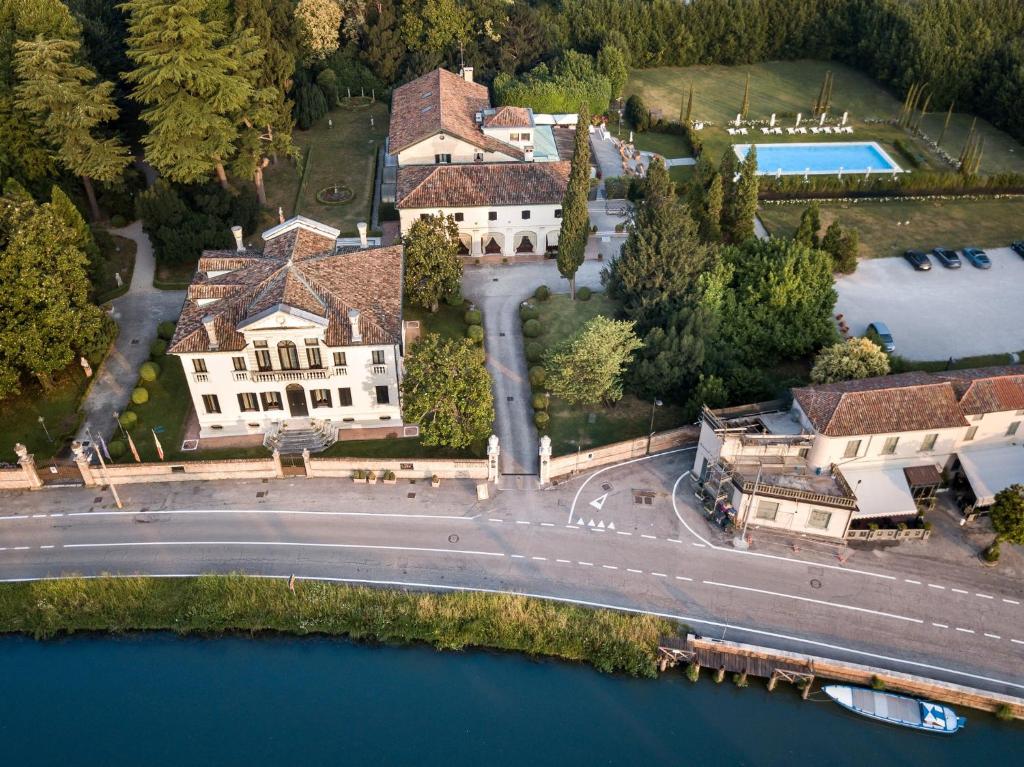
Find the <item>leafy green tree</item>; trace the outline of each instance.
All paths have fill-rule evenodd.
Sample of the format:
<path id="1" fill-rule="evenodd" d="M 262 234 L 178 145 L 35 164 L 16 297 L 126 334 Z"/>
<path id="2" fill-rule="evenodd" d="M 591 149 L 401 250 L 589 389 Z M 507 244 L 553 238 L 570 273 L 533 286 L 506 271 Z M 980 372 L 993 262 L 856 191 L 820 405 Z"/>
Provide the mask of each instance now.
<path id="1" fill-rule="evenodd" d="M 460 40 L 467 40 L 474 36 L 470 29 L 473 19 L 472 12 L 457 0 L 422 0 L 417 13 L 402 13 L 401 18 L 402 37 L 408 48 L 414 52 L 428 55 L 431 61 L 455 47 Z"/>
<path id="2" fill-rule="evenodd" d="M 724 191 L 722 178 L 720 174 L 714 173 L 706 190 L 700 215 L 699 225 L 701 237 L 707 242 L 716 242 L 722 239 L 721 221 L 722 212 L 724 201 Z"/>
<path id="3" fill-rule="evenodd" d="M 337 77 L 333 70 L 328 68 L 321 71 L 316 78 L 316 85 L 323 91 L 325 99 L 330 109 L 338 104 L 339 89 L 338 88 Z"/>
<path id="4" fill-rule="evenodd" d="M 58 215 L 73 234 L 74 243 L 86 256 L 89 263 L 89 274 L 96 273 L 101 257 L 99 247 L 92 231 L 76 206 L 63 190 L 56 185 L 51 188 L 50 202 L 54 213 Z"/>
<path id="5" fill-rule="evenodd" d="M 890 363 L 888 355 L 876 344 L 867 338 L 850 338 L 843 342 L 833 344 L 822 349 L 815 359 L 810 376 L 813 383 L 831 383 L 887 375 L 890 371 Z"/>
<path id="6" fill-rule="evenodd" d="M 704 406 L 714 409 L 723 407 L 729 403 L 729 394 L 725 383 L 719 376 L 701 374 L 685 406 L 687 419 L 698 418 Z"/>
<path id="7" fill-rule="evenodd" d="M 17 392 L 22 378 L 31 374 L 46 388 L 52 387 L 52 376 L 72 363 L 79 351 L 88 347 L 96 337 L 104 332 L 104 316 L 101 310 L 89 302 L 89 284 L 86 275 L 86 257 L 76 242 L 77 235 L 50 203 L 38 205 L 9 185 L 11 193 L 0 199 L 0 271 L 4 276 L 4 290 L 0 292 L 0 397 Z"/>
<path id="8" fill-rule="evenodd" d="M 798 227 L 793 237 L 794 240 L 802 244 L 812 247 L 819 247 L 819 232 L 821 227 L 820 210 L 818 203 L 813 200 L 807 209 L 803 210 Z"/>
<path id="9" fill-rule="evenodd" d="M 607 109 L 611 96 L 611 86 L 608 78 L 595 72 L 585 76 L 576 76 L 581 68 L 551 71 L 543 62 L 518 79 L 506 73 L 496 75 L 492 85 L 495 95 L 495 103 L 502 105 L 515 105 L 529 107 L 539 112 L 568 112 L 580 109 L 583 104 L 590 113 L 601 113 Z"/>
<path id="10" fill-rule="evenodd" d="M 734 269 L 732 296 L 723 313 L 727 339 L 741 360 L 749 364 L 766 364 L 807 355 L 820 346 L 834 342 L 836 334 L 832 316 L 837 296 L 833 283 L 831 260 L 827 253 L 787 239 L 774 238 L 764 241 L 750 238 L 742 247 L 727 250 L 726 257 Z"/>
<path id="11" fill-rule="evenodd" d="M 573 337 L 551 349 L 545 357 L 546 382 L 551 392 L 572 404 L 593 405 L 601 402 L 608 404 L 618 401 L 623 395 L 622 376 L 632 361 L 635 351 L 643 345 L 636 335 L 633 322 L 612 319 L 599 315 L 592 319 Z"/>
<path id="12" fill-rule="evenodd" d="M 339 34 L 342 21 L 342 10 L 337 0 L 299 0 L 294 11 L 299 41 L 305 62 L 310 63 L 323 60 L 339 48 Z"/>
<path id="13" fill-rule="evenodd" d="M 443 339 L 436 334 L 428 334 L 413 345 L 405 360 L 405 374 L 401 383 L 403 416 L 406 421 L 419 424 L 423 445 L 465 448 L 476 442 L 482 442 L 489 434 L 495 417 L 490 375 L 485 368 L 483 351 L 469 339 Z"/>
<path id="14" fill-rule="evenodd" d="M 459 290 L 463 267 L 458 254 L 458 228 L 452 216 L 435 215 L 417 219 L 403 239 L 405 267 L 404 282 L 406 296 L 412 303 L 435 313 L 441 299 Z"/>
<path id="15" fill-rule="evenodd" d="M 77 40 L 47 39 L 40 35 L 30 41 L 16 41 L 15 68 L 19 82 L 16 88 L 17 105 L 28 114 L 55 148 L 57 159 L 64 168 L 81 177 L 93 219 L 98 221 L 100 214 L 92 179 L 114 183 L 131 161 L 130 151 L 118 140 L 100 135 L 101 124 L 117 119 L 118 113 L 112 97 L 114 85 L 109 82 L 96 82 L 96 71 L 75 62 L 80 58 L 80 44 Z"/>
<path id="16" fill-rule="evenodd" d="M 375 4 L 370 3 L 364 35 L 365 42 L 361 47 L 362 59 L 384 83 L 390 84 L 396 81 L 401 65 L 405 46 L 401 39 L 401 32 L 395 6 L 395 0 L 381 0 Z"/>
<path id="17" fill-rule="evenodd" d="M 574 152 L 567 187 L 563 201 L 557 259 L 557 266 L 561 275 L 569 281 L 571 298 L 575 299 L 575 275 L 584 260 L 589 231 L 589 217 L 588 202 L 590 182 L 589 114 L 584 106 L 579 113 L 574 140 Z"/>
<path id="18" fill-rule="evenodd" d="M 740 164 L 738 178 L 734 175 L 735 182 L 729 184 L 724 177 L 726 172 L 723 168 L 723 182 L 728 184 L 723 203 L 723 218 L 722 231 L 727 240 L 734 243 L 741 243 L 753 237 L 755 233 L 754 223 L 758 202 L 758 185 L 756 149 L 752 144 L 745 158 Z"/>
<path id="19" fill-rule="evenodd" d="M 256 36 L 248 29 L 240 30 L 229 39 L 223 24 L 217 20 L 203 21 L 208 0 L 130 0 L 123 5 L 130 12 L 128 54 L 136 67 L 124 75 L 133 86 L 132 98 L 144 105 L 142 118 L 149 128 L 142 140 L 148 162 L 169 179 L 187 183 L 201 181 L 214 172 L 223 187 L 229 186 L 224 164 L 236 154 L 242 115 L 253 97 L 252 72 L 262 57 Z"/>
<path id="20" fill-rule="evenodd" d="M 995 495 L 995 501 L 990 510 L 990 517 L 997 536 L 996 540 L 1019 544 L 1024 544 L 1024 485 L 1017 483 L 1006 488 Z"/>
<path id="21" fill-rule="evenodd" d="M 305 83 L 298 87 L 295 102 L 295 117 L 297 127 L 303 130 L 307 130 L 327 113 L 328 108 L 325 96 L 321 88 L 315 84 Z"/>
<path id="22" fill-rule="evenodd" d="M 650 112 L 643 100 L 638 94 L 633 94 L 627 100 L 624 109 L 624 115 L 636 131 L 641 132 L 647 131 L 650 127 L 651 117 Z"/>
<path id="23" fill-rule="evenodd" d="M 597 58 L 597 70 L 607 78 L 611 86 L 611 99 L 617 99 L 622 95 L 628 76 L 628 68 L 625 54 L 618 48 L 607 44 L 600 49 Z"/>
<path id="24" fill-rule="evenodd" d="M 857 230 L 843 228 L 838 221 L 833 221 L 827 229 L 824 237 L 821 242 L 821 248 L 827 252 L 832 257 L 835 271 L 842 273 L 851 273 L 856 270 L 859 245 L 859 238 Z"/>

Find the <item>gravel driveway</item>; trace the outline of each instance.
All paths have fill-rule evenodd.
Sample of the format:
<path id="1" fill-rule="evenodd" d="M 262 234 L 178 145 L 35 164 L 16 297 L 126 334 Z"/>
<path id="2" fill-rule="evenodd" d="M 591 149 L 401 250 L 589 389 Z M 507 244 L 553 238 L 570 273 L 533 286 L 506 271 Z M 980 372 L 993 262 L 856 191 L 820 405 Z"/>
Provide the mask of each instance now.
<path id="1" fill-rule="evenodd" d="M 842 313 L 853 334 L 862 335 L 869 323 L 880 320 L 889 325 L 897 347 L 897 354 L 913 360 L 935 360 L 1024 350 L 1024 259 L 1008 248 L 986 249 L 992 261 L 991 270 L 979 270 L 963 259 L 960 270 L 943 268 L 933 257 L 931 272 L 917 272 L 902 258 L 883 258 L 861 261 L 855 274 L 837 279 L 838 298 L 836 312 Z"/>

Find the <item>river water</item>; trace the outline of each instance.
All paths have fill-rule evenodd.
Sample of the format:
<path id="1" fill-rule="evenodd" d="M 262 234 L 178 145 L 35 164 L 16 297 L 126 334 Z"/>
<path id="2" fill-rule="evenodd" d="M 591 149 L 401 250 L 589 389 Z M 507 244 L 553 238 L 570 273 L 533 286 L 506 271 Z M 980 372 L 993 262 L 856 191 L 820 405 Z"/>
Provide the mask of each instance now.
<path id="1" fill-rule="evenodd" d="M 163 634 L 115 638 L 74 638 L 43 643 L 12 636 L 0 639 L 0 765 L 86 767 L 197 765 L 405 765 L 454 767 L 458 765 L 736 765 L 921 766 L 1019 763 L 1024 727 L 967 710 L 968 728 L 952 737 L 901 730 L 853 717 L 829 702 L 804 702 L 784 683 L 771 695 L 757 679 L 746 690 L 705 680 L 694 686 L 676 671 L 656 681 L 603 675 L 587 667 L 485 652 L 439 653 L 426 648 L 374 647 L 327 639 L 183 639 Z"/>

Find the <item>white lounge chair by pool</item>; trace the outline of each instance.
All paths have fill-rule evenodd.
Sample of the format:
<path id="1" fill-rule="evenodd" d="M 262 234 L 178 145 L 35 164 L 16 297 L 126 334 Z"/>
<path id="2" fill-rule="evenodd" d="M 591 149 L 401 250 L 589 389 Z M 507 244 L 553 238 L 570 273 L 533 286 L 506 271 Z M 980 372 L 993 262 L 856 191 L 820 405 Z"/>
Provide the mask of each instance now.
<path id="1" fill-rule="evenodd" d="M 781 127 L 775 127 L 772 132 L 777 135 L 782 135 L 783 131 Z"/>
<path id="2" fill-rule="evenodd" d="M 730 135 L 736 135 L 738 131 L 735 129 L 731 128 L 727 128 L 727 133 Z"/>
<path id="3" fill-rule="evenodd" d="M 805 127 L 801 127 L 796 129 L 798 134 L 806 134 L 807 132 L 807 128 Z"/>
<path id="4" fill-rule="evenodd" d="M 748 133 L 748 129 L 746 128 L 740 128 L 739 131 L 740 135 L 747 135 Z"/>
<path id="5" fill-rule="evenodd" d="M 786 128 L 786 130 L 789 135 L 793 135 L 797 132 L 797 128 L 788 127 L 790 128 Z"/>
<path id="6" fill-rule="evenodd" d="M 847 126 L 843 128 L 843 132 L 849 134 L 854 134 L 854 130 L 852 126 Z"/>
<path id="7" fill-rule="evenodd" d="M 767 135 L 771 132 L 771 129 L 767 127 L 761 127 L 760 131 L 761 130 L 762 134 Z"/>
<path id="8" fill-rule="evenodd" d="M 822 129 L 817 127 L 811 127 L 810 129 L 813 134 L 816 134 L 820 133 Z"/>

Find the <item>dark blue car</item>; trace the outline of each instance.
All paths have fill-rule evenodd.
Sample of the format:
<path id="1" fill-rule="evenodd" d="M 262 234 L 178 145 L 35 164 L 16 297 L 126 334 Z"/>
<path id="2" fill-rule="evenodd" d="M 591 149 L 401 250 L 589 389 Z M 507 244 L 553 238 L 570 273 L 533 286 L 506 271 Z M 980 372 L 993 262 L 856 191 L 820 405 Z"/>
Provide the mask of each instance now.
<path id="1" fill-rule="evenodd" d="M 1011 249 L 1020 256 L 1024 258 L 1024 240 L 1017 240 L 1010 244 Z"/>
<path id="2" fill-rule="evenodd" d="M 941 264 L 947 268 L 957 269 L 961 268 L 961 262 L 959 257 L 955 251 L 947 248 L 939 247 L 933 249 L 932 253 Z"/>
<path id="3" fill-rule="evenodd" d="M 991 261 L 987 255 L 983 250 L 976 248 L 965 248 L 963 252 L 966 259 L 975 267 L 981 269 L 991 269 Z"/>

